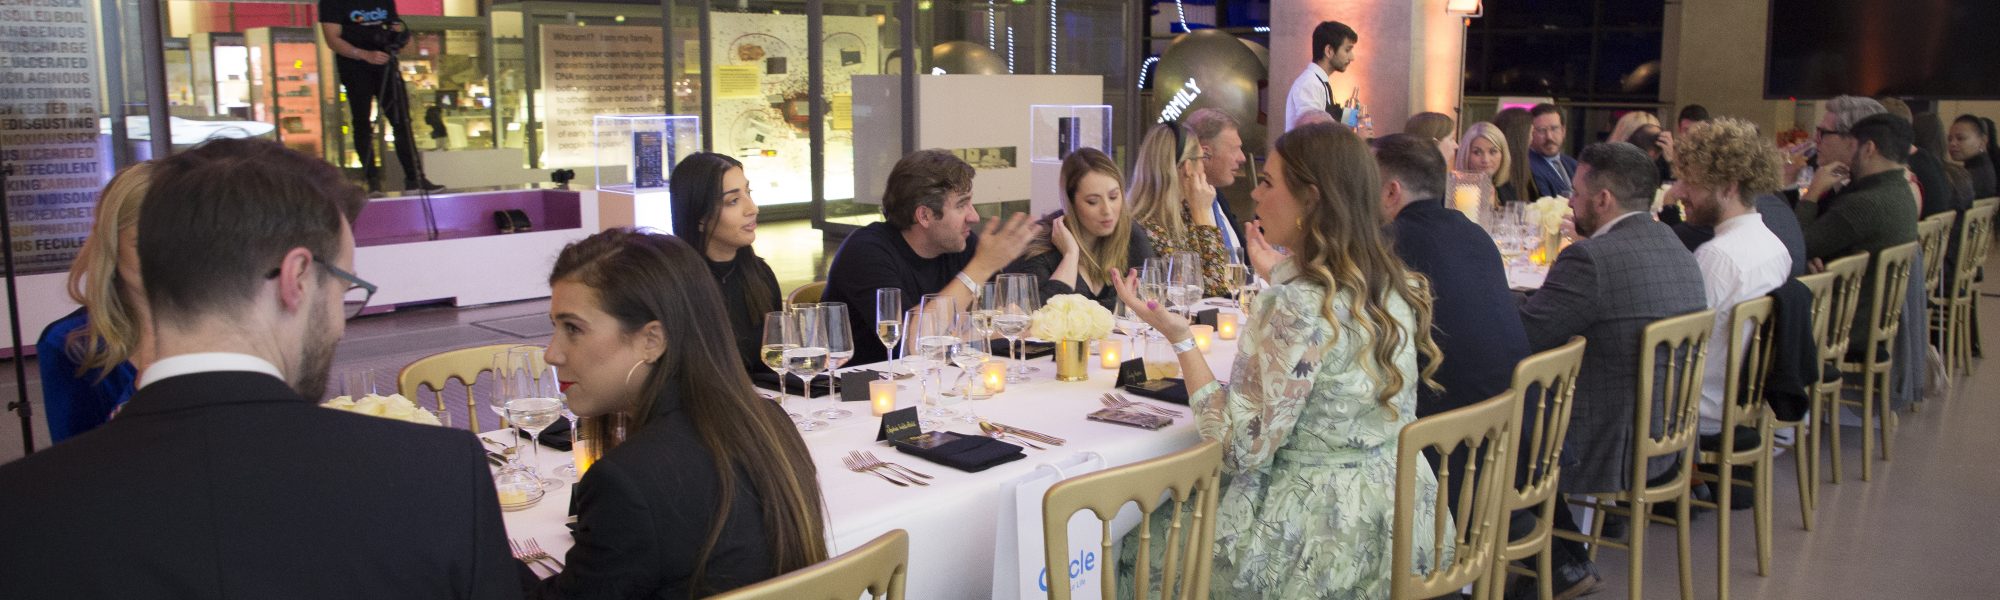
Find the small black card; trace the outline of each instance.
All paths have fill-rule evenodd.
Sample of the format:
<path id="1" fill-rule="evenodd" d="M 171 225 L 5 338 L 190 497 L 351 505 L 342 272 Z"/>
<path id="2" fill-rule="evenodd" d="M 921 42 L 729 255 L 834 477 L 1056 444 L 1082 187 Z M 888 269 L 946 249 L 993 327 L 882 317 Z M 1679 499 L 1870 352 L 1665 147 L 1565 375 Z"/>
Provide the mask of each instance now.
<path id="1" fill-rule="evenodd" d="M 1194 316 L 1194 324 L 1215 327 L 1218 325 L 1218 317 L 1219 309 L 1210 309 L 1197 312 Z"/>
<path id="2" fill-rule="evenodd" d="M 870 400 L 869 382 L 881 379 L 880 373 L 869 370 L 860 370 L 839 375 L 840 379 L 840 400 L 847 402 L 866 402 Z"/>
<path id="3" fill-rule="evenodd" d="M 923 433 L 918 416 L 918 407 L 910 407 L 889 412 L 883 415 L 880 427 L 876 441 L 901 440 L 917 437 Z"/>
<path id="4" fill-rule="evenodd" d="M 1120 366 L 1118 375 L 1115 380 L 1114 387 L 1123 387 L 1143 382 L 1147 380 L 1142 357 L 1124 361 Z"/>

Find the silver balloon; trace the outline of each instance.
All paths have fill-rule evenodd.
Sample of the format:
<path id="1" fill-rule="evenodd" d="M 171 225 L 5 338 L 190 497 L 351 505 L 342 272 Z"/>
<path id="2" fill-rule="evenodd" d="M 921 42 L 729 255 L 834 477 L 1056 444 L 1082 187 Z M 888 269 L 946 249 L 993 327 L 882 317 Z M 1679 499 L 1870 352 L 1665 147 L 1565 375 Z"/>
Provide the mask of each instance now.
<path id="1" fill-rule="evenodd" d="M 1149 80 L 1153 93 L 1144 118 L 1149 124 L 1158 120 L 1162 112 L 1191 77 L 1201 92 L 1181 111 L 1182 115 L 1200 108 L 1218 108 L 1236 119 L 1246 152 L 1261 153 L 1267 144 L 1266 127 L 1257 121 L 1260 113 L 1258 85 L 1268 79 L 1268 64 L 1238 37 L 1216 29 L 1201 29 L 1177 37 L 1162 56 Z"/>
<path id="2" fill-rule="evenodd" d="M 938 44 L 932 50 L 932 66 L 950 74 L 1003 75 L 1008 73 L 1005 58 L 983 45 L 967 41 L 952 41 Z"/>

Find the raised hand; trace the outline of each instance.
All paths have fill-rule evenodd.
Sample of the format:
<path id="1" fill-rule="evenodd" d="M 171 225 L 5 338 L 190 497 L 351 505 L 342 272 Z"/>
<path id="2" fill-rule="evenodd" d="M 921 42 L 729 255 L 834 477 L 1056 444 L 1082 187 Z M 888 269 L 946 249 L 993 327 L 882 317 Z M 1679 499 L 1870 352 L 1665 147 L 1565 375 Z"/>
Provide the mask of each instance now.
<path id="1" fill-rule="evenodd" d="M 988 219 L 982 229 L 978 246 L 971 263 L 988 274 L 998 272 L 1024 254 L 1030 242 L 1039 230 L 1039 226 L 1032 221 L 1026 213 L 1016 213 L 1002 223 L 998 216 Z"/>
<path id="2" fill-rule="evenodd" d="M 1131 269 L 1125 275 L 1111 269 L 1108 274 L 1121 302 L 1132 310 L 1135 315 L 1149 326 L 1161 332 L 1168 340 L 1177 342 L 1189 338 L 1191 329 L 1187 319 L 1171 312 L 1157 301 L 1140 300 L 1138 290 L 1140 277 L 1137 269 Z"/>
<path id="3" fill-rule="evenodd" d="M 1248 222 L 1245 228 L 1244 245 L 1247 260 L 1254 271 L 1261 278 L 1270 280 L 1272 269 L 1281 261 L 1286 258 L 1286 254 L 1273 246 L 1264 238 L 1261 227 L 1261 220 Z"/>

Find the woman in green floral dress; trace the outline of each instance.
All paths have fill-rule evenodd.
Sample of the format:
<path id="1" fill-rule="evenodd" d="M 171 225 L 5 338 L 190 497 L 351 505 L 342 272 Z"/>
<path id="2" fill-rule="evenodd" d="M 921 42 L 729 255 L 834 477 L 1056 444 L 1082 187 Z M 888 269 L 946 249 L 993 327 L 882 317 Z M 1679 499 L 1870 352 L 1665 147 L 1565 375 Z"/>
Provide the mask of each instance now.
<path id="1" fill-rule="evenodd" d="M 1224 443 L 1223 485 L 1217 513 L 1211 595 L 1217 598 L 1328 598 L 1383 599 L 1389 597 L 1397 442 L 1402 427 L 1414 420 L 1415 389 L 1429 378 L 1416 368 L 1419 351 L 1435 359 L 1437 351 L 1429 336 L 1431 301 L 1420 275 L 1408 271 L 1382 238 L 1379 175 L 1364 142 L 1344 126 L 1324 124 L 1298 128 L 1281 137 L 1254 194 L 1261 222 L 1245 228 L 1251 266 L 1274 285 L 1254 300 L 1229 383 L 1216 381 L 1201 352 L 1178 353 L 1201 436 Z M 1175 342 L 1191 339 L 1188 323 L 1138 295 L 1135 277 L 1117 277 L 1118 293 L 1149 323 Z M 1415 531 L 1428 532 L 1435 520 L 1436 479 L 1427 469 L 1420 476 Z M 1128 577 L 1136 557 L 1129 539 L 1120 569 Z M 1428 559 L 1432 545 L 1423 534 L 1413 552 Z M 1167 511 L 1159 511 L 1152 526 L 1159 530 Z"/>

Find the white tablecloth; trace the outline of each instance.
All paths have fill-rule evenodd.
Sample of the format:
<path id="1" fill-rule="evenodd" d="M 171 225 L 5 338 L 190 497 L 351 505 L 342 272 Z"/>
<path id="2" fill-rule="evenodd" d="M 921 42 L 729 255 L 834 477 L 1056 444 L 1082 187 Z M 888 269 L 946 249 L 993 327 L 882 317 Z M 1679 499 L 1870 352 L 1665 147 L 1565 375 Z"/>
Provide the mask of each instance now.
<path id="1" fill-rule="evenodd" d="M 803 434 L 815 462 L 830 523 L 831 551 L 835 555 L 857 547 L 890 529 L 905 529 L 911 536 L 908 598 L 986 598 L 992 593 L 994 561 L 1016 559 L 995 557 L 996 537 L 1016 533 L 995 531 L 1003 502 L 1013 491 L 1002 486 L 1035 470 L 1039 466 L 1091 451 L 1101 456 L 1108 467 L 1127 465 L 1190 447 L 1199 440 L 1190 416 L 1156 432 L 1086 420 L 1083 416 L 1100 408 L 1099 397 L 1111 389 L 1117 371 L 1100 368 L 1092 355 L 1088 382 L 1057 383 L 1051 358 L 1030 361 L 1041 370 L 1027 383 L 1009 383 L 1006 391 L 990 399 L 967 401 L 954 408 L 969 408 L 988 420 L 1065 438 L 1068 444 L 1043 450 L 1028 449 L 1026 458 L 978 473 L 965 473 L 897 452 L 886 444 L 873 441 L 881 419 L 869 416 L 866 402 L 838 403 L 857 415 L 830 422 L 830 427 Z M 503 514 L 510 538 L 535 538 L 550 553 L 561 557 L 573 543 L 566 525 L 570 493 L 566 488 L 549 493 L 539 504 L 527 510 Z M 848 472 L 840 458 L 855 450 L 870 450 L 886 461 L 896 462 L 935 477 L 928 487 L 897 488 L 871 474 Z M 1235 341 L 1216 340 L 1207 355 L 1217 378 L 1227 378 L 1236 349 Z M 837 403 L 828 399 L 804 400 L 793 396 L 785 408 L 799 414 Z M 915 406 L 922 390 L 914 380 L 904 380 L 897 407 Z M 568 454 L 543 447 L 543 472 L 567 462 Z M 976 426 L 961 424 L 948 428 L 959 433 L 980 435 Z M 957 372 L 947 368 L 947 381 Z"/>

